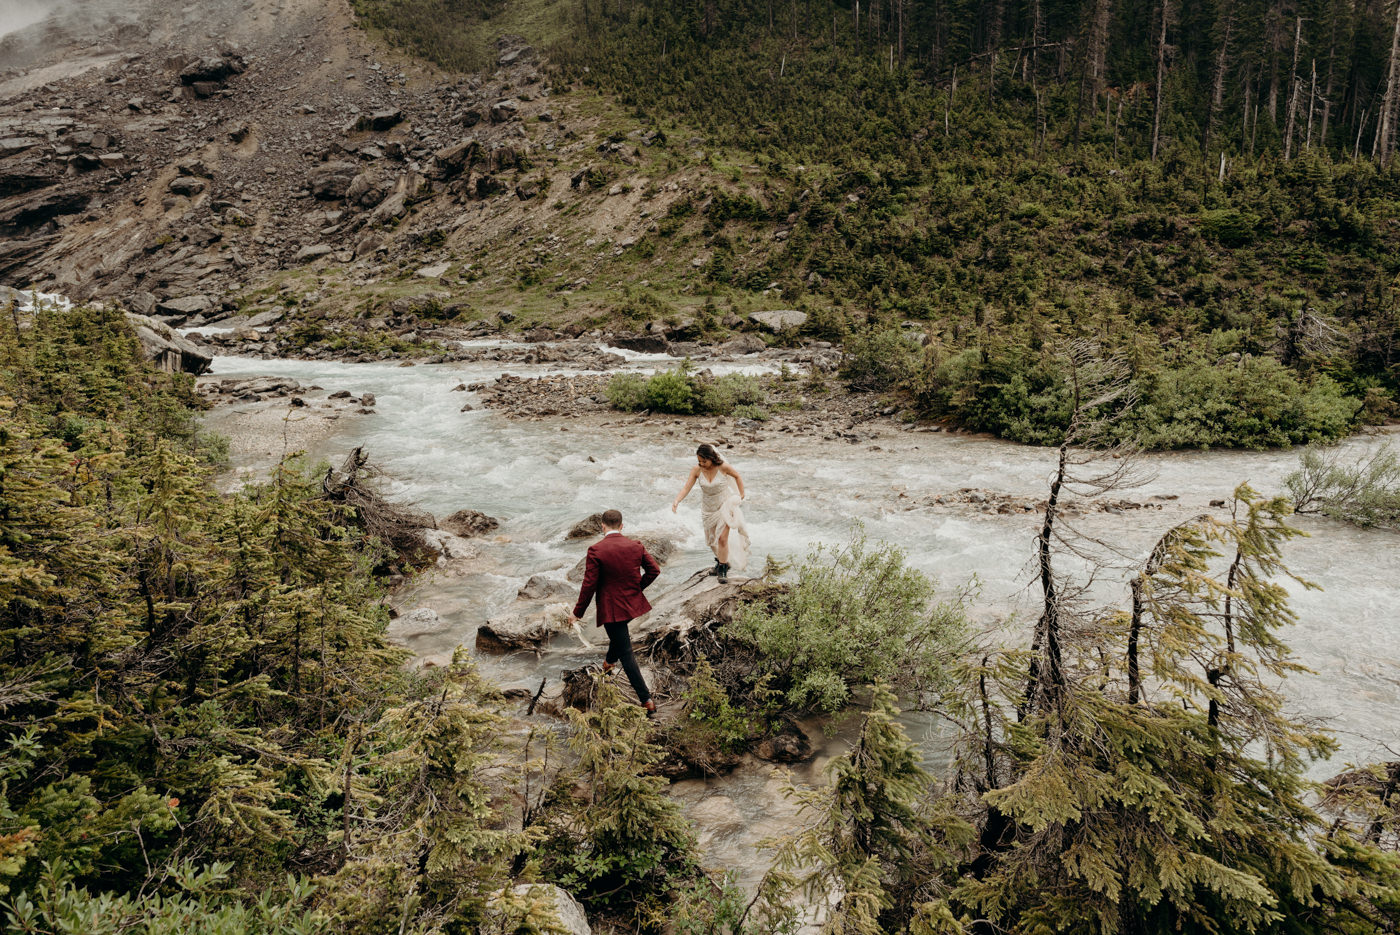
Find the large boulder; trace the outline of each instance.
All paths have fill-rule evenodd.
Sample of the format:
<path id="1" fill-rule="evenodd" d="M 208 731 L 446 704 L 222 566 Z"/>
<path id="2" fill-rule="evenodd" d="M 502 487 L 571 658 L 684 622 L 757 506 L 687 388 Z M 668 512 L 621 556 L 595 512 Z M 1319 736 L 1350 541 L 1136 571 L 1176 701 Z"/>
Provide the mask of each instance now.
<path id="1" fill-rule="evenodd" d="M 570 628 L 570 608 L 563 603 L 549 605 L 543 610 L 522 611 L 503 615 L 488 620 L 478 628 L 475 644 L 477 652 L 499 654 L 523 650 L 538 650 L 557 634 Z"/>
<path id="2" fill-rule="evenodd" d="M 532 601 L 561 600 L 568 600 L 576 595 L 577 589 L 565 582 L 542 575 L 537 574 L 530 577 L 526 584 L 519 589 L 517 595 L 519 599 Z"/>
<path id="3" fill-rule="evenodd" d="M 573 539 L 594 537 L 602 534 L 601 513 L 594 513 L 575 524 L 566 534 L 566 539 Z"/>
<path id="4" fill-rule="evenodd" d="M 766 343 L 757 334 L 743 334 L 719 346 L 718 350 L 723 354 L 733 356 L 744 355 L 761 352 L 767 348 Z"/>
<path id="5" fill-rule="evenodd" d="M 775 310 L 750 313 L 749 319 L 772 332 L 777 332 L 801 327 L 808 319 L 807 313 L 797 310 Z"/>
<path id="6" fill-rule="evenodd" d="M 219 55 L 205 56 L 189 64 L 180 71 L 179 78 L 182 84 L 190 86 L 200 83 L 222 83 L 232 76 L 243 72 L 247 68 L 244 59 L 236 53 L 226 52 Z"/>
<path id="7" fill-rule="evenodd" d="M 368 130 L 376 132 L 383 132 L 393 128 L 404 120 L 404 115 L 401 109 L 384 109 L 359 118 L 356 125 L 358 130 Z"/>
<path id="8" fill-rule="evenodd" d="M 657 534 L 640 534 L 630 537 L 640 542 L 647 550 L 658 564 L 664 566 L 674 552 L 675 544 L 671 539 Z M 566 577 L 569 581 L 577 583 L 582 581 L 586 572 L 586 555 L 570 570 Z"/>
<path id="9" fill-rule="evenodd" d="M 214 304 L 212 299 L 204 295 L 192 295 L 175 298 L 171 298 L 157 302 L 154 307 L 159 314 L 166 317 L 184 319 L 206 312 L 213 308 Z"/>
<path id="10" fill-rule="evenodd" d="M 352 182 L 359 173 L 359 166 L 355 163 L 339 161 L 321 164 L 312 169 L 308 176 L 308 188 L 314 197 L 320 200 L 340 200 L 344 198 Z"/>
<path id="11" fill-rule="evenodd" d="M 165 372 L 185 372 L 198 375 L 208 371 L 213 358 L 165 324 L 145 316 L 126 312 L 126 317 L 142 346 L 144 356 Z"/>
<path id="12" fill-rule="evenodd" d="M 508 897 L 495 897 L 487 912 L 494 918 L 499 916 L 502 923 L 498 930 L 513 931 L 526 931 L 519 923 L 528 918 L 538 920 L 540 913 L 552 914 L 567 935 L 593 935 L 584 910 L 575 898 L 566 891 L 552 884 L 521 884 L 512 888 Z M 533 926 L 529 926 L 530 931 L 540 930 Z M 497 931 L 497 926 L 493 924 L 492 929 Z"/>
<path id="13" fill-rule="evenodd" d="M 460 537 L 469 538 L 493 531 L 500 525 L 498 520 L 478 511 L 467 509 L 463 509 L 438 522 L 439 528 Z"/>
<path id="14" fill-rule="evenodd" d="M 475 160 L 480 150 L 480 145 L 477 140 L 471 139 L 437 150 L 434 154 L 434 163 L 440 174 L 445 177 L 458 175 L 470 167 Z"/>
<path id="15" fill-rule="evenodd" d="M 623 334 L 608 336 L 606 343 L 610 346 L 641 353 L 666 353 L 669 345 L 666 339 L 660 335 L 640 334 L 633 335 Z"/>

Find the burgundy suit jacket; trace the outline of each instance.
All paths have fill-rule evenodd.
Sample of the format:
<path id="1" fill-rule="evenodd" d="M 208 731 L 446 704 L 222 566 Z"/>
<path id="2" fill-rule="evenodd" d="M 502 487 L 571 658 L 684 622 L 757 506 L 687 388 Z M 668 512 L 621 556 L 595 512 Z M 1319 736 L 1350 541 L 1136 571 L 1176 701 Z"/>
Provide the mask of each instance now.
<path id="1" fill-rule="evenodd" d="M 642 592 L 659 574 L 659 566 L 641 543 L 620 534 L 611 534 L 590 546 L 586 558 L 586 569 L 574 615 L 580 618 L 596 594 L 597 602 L 597 625 L 628 621 L 649 611 L 651 606 Z"/>

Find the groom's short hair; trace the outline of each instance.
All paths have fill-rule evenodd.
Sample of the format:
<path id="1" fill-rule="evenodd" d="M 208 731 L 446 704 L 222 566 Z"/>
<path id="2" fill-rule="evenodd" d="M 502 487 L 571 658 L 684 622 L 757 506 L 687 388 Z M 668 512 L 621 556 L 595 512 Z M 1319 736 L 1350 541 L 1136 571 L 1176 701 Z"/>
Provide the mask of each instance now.
<path id="1" fill-rule="evenodd" d="M 623 521 L 622 514 L 617 509 L 610 509 L 603 512 L 600 517 L 601 524 L 606 528 L 613 529 L 617 529 L 621 528 Z"/>

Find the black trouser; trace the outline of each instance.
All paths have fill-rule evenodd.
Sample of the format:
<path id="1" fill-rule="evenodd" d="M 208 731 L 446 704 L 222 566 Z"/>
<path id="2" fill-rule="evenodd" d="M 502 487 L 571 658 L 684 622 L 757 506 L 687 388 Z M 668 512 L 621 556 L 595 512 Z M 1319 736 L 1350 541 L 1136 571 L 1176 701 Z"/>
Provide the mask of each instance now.
<path id="1" fill-rule="evenodd" d="M 627 677 L 640 702 L 644 705 L 650 698 L 650 692 L 643 678 L 633 653 L 629 630 L 630 620 L 603 624 L 609 640 L 609 648 L 605 660 L 608 664 L 620 662 Z"/>

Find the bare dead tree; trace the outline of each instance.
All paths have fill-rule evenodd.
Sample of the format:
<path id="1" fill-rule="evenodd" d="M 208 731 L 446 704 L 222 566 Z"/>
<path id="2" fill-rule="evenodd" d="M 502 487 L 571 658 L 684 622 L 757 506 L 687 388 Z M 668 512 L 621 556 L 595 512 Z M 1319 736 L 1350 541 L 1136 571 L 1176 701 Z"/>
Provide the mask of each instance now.
<path id="1" fill-rule="evenodd" d="M 1137 460 L 1138 446 L 1115 440 L 1115 426 L 1132 408 L 1134 393 L 1127 365 L 1119 359 L 1103 357 L 1094 342 L 1075 341 L 1064 352 L 1068 389 L 1071 395 L 1071 416 L 1057 453 L 1055 469 L 1036 541 L 1036 575 L 1041 594 L 1041 611 L 1033 634 L 1029 672 L 1021 715 L 1033 709 L 1045 710 L 1056 705 L 1067 684 L 1062 647 L 1067 629 L 1091 624 L 1092 615 L 1082 613 L 1084 596 L 1093 585 L 1096 572 L 1128 557 L 1121 546 L 1085 532 L 1065 516 L 1064 503 L 1069 495 L 1088 500 L 1113 491 L 1138 486 L 1147 479 Z M 1082 580 L 1072 583 L 1055 569 L 1055 558 L 1061 555 L 1084 559 L 1092 570 Z"/>

